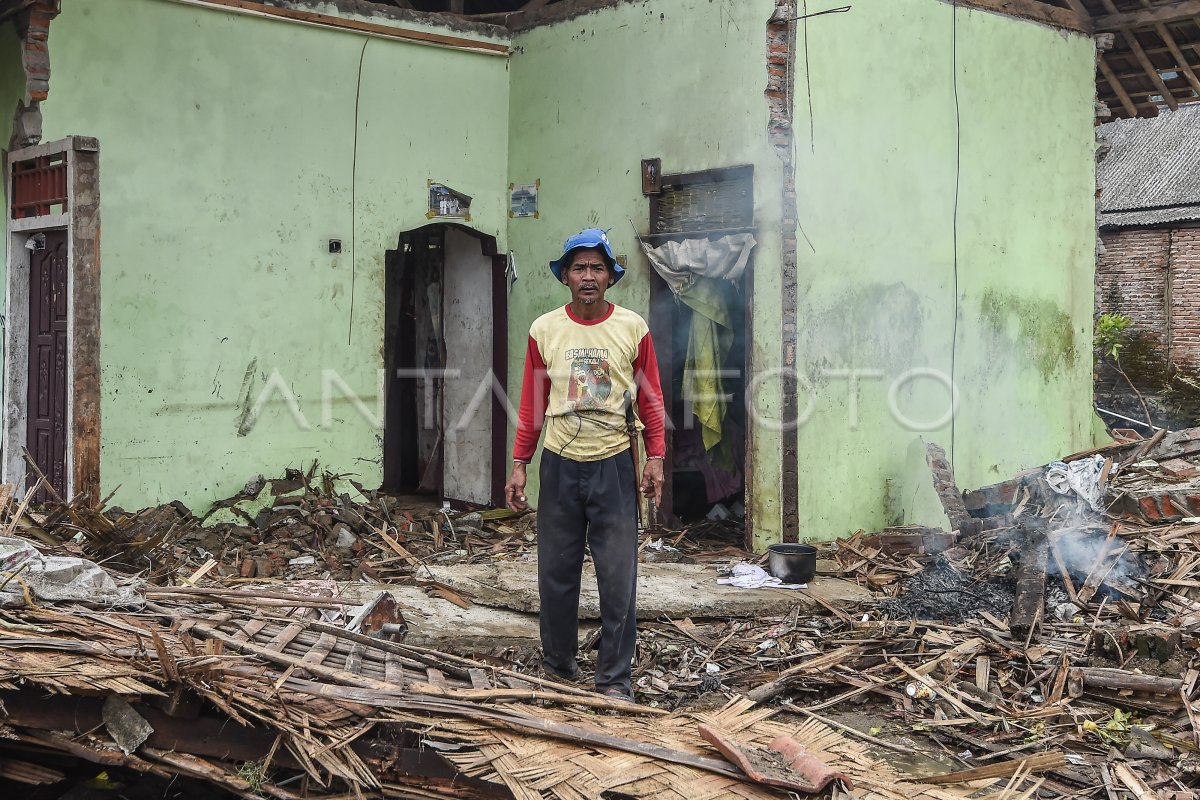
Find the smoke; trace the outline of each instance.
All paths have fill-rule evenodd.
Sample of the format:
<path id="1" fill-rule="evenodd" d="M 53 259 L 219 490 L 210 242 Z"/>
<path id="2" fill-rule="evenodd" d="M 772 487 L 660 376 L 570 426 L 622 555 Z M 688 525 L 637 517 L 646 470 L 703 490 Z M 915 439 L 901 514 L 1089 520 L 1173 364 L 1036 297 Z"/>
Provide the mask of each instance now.
<path id="1" fill-rule="evenodd" d="M 1112 593 L 1140 594 L 1135 578 L 1141 578 L 1146 572 L 1138 557 L 1129 551 L 1121 537 L 1111 535 L 1111 526 L 1104 513 L 1102 480 L 1104 459 L 1096 457 L 1066 464 L 1055 462 L 1048 466 L 1044 474 L 1038 478 L 1043 501 L 1038 515 L 1045 520 L 1050 554 L 1047 564 L 1047 572 L 1072 583 L 1078 593 L 1090 576 L 1094 588 L 1106 587 Z"/>

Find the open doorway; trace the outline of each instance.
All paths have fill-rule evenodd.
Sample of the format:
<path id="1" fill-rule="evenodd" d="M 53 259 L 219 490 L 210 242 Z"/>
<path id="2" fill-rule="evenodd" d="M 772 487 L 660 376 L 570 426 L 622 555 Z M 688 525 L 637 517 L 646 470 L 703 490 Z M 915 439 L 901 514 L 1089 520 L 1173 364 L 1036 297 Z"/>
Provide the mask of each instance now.
<path id="1" fill-rule="evenodd" d="M 502 501 L 504 450 L 507 439 L 507 409 L 501 390 L 506 384 L 507 334 L 506 257 L 496 253 L 495 239 L 459 225 L 435 224 L 402 233 L 396 249 L 386 252 L 385 363 L 387 370 L 383 490 L 408 494 L 433 494 L 462 506 L 497 504 Z"/>
<path id="2" fill-rule="evenodd" d="M 662 522 L 673 528 L 710 521 L 722 523 L 731 533 L 749 541 L 751 533 L 744 522 L 749 503 L 746 464 L 748 433 L 746 392 L 751 340 L 749 305 L 752 294 L 753 205 L 752 166 L 662 176 L 661 193 L 651 196 L 650 232 L 646 238 L 656 255 L 651 282 L 651 331 L 659 358 L 661 383 L 669 419 Z"/>
<path id="3" fill-rule="evenodd" d="M 100 499 L 100 378 L 99 143 L 93 138 L 76 136 L 9 152 L 6 162 L 6 231 L 7 245 L 3 377 L 8 412 L 4 416 L 0 481 L 16 485 L 20 493 L 31 492 L 32 502 L 43 502 L 55 496 L 95 505 Z"/>

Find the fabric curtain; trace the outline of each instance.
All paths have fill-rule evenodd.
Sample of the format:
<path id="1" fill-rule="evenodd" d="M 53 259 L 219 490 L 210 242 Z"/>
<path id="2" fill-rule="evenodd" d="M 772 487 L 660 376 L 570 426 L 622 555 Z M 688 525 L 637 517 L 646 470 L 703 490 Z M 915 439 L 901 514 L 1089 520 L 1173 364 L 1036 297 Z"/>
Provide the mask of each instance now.
<path id="1" fill-rule="evenodd" d="M 720 281 L 737 281 L 743 274 L 756 241 L 751 234 L 735 234 L 714 239 L 698 238 L 667 242 L 656 248 L 642 242 L 643 250 L 655 270 L 671 288 L 677 299 L 687 305 L 692 311 L 685 367 L 684 394 L 701 426 L 704 446 L 714 465 L 724 468 L 733 466 L 732 447 L 722 445 L 727 406 L 721 371 L 732 346 L 734 334 L 726 292 Z"/>

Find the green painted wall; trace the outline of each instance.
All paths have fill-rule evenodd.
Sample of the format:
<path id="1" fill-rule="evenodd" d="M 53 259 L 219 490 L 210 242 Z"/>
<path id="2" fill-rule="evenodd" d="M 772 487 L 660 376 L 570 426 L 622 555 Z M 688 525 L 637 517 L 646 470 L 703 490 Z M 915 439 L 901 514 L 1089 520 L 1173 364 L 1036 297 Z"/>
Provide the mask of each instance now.
<path id="1" fill-rule="evenodd" d="M 648 201 L 641 195 L 640 159 L 661 156 L 664 172 L 673 173 L 744 164 L 755 165 L 755 215 L 761 236 L 755 255 L 754 305 L 756 330 L 752 358 L 764 370 L 779 365 L 780 223 L 782 172 L 767 140 L 768 112 L 763 93 L 766 85 L 766 22 L 774 5 L 772 0 L 652 0 L 622 4 L 516 36 L 511 63 L 509 181 L 523 184 L 540 178 L 539 219 L 517 218 L 509 223 L 509 243 L 517 258 L 521 277 L 512 294 L 510 310 L 510 393 L 518 396 L 528 326 L 537 315 L 569 300 L 565 287 L 554 281 L 545 264 L 559 255 L 566 236 L 592 225 L 610 228 L 615 250 L 629 256 L 630 272 L 608 297 L 645 315 L 649 296 L 648 263 L 638 250 L 630 220 L 643 232 L 648 226 Z M 758 534 L 767 538 L 779 531 L 779 439 L 756 430 L 751 458 L 754 464 L 753 516 Z M 768 414 L 779 407 L 778 390 L 768 387 L 758 402 Z M 537 463 L 530 468 L 531 488 L 536 493 Z"/>
<path id="2" fill-rule="evenodd" d="M 798 57 L 795 98 L 796 172 L 800 223 L 812 246 L 800 250 L 800 370 L 812 378 L 813 415 L 800 429 L 799 511 L 802 537 L 822 539 L 903 519 L 944 524 L 919 452 L 910 448 L 918 435 L 949 448 L 963 489 L 991 483 L 1091 443 L 1091 327 L 1095 243 L 1093 134 L 1094 50 L 1091 39 L 994 14 L 953 7 L 937 0 L 859 0 L 848 13 L 813 18 L 807 25 L 807 57 Z M 895 420 L 889 409 L 889 389 L 897 377 L 914 368 L 952 375 L 961 395 L 956 423 L 918 434 Z M 948 407 L 948 390 L 933 379 L 920 378 L 895 395 L 902 414 L 916 421 L 935 422 Z M 882 377 L 862 380 L 858 429 L 850 425 L 848 381 L 825 370 L 876 369 Z M 956 293 L 955 222 L 956 154 L 960 148 Z"/>
<path id="3" fill-rule="evenodd" d="M 46 141 L 72 134 L 97 136 L 101 144 L 102 268 L 102 481 L 105 492 L 122 486 L 112 502 L 129 507 L 176 497 L 196 508 L 236 490 L 259 470 L 271 476 L 319 457 L 329 469 L 357 473 L 369 486 L 381 480 L 379 431 L 336 392 L 330 422 L 322 426 L 322 371 L 334 369 L 371 409 L 376 405 L 377 370 L 382 367 L 383 259 L 402 231 L 426 224 L 426 179 L 433 178 L 474 197 L 472 224 L 504 245 L 508 98 L 507 59 L 379 39 L 152 0 L 66 1 L 49 37 L 53 66 L 50 98 L 44 106 Z M 275 371 L 312 428 L 299 426 L 277 392 L 247 435 L 238 436 L 249 397 L 257 397 Z M 343 255 L 328 254 L 327 239 L 343 239 Z"/>
<path id="4" fill-rule="evenodd" d="M 630 273 L 611 298 L 646 313 L 649 266 L 636 248 L 629 221 L 645 230 L 649 206 L 640 191 L 639 161 L 657 155 L 669 173 L 752 163 L 755 169 L 754 366 L 761 372 L 780 367 L 782 166 L 768 139 L 766 28 L 774 0 L 638 0 L 520 34 L 510 60 L 406 44 L 363 37 L 150 0 L 66 3 L 50 34 L 54 74 L 45 114 L 45 139 L 91 134 L 101 140 L 103 327 L 102 483 L 127 507 L 174 497 L 197 507 L 237 489 L 247 477 L 320 458 L 328 467 L 379 480 L 379 431 L 340 400 L 322 427 L 322 370 L 333 369 L 373 407 L 382 346 L 383 256 L 400 232 L 425 223 L 425 180 L 432 177 L 474 196 L 473 225 L 515 252 L 520 276 L 510 300 L 510 393 L 516 401 L 528 323 L 567 298 L 545 267 L 569 234 L 591 224 L 610 228 L 618 251 L 629 255 Z M 951 447 L 962 486 L 985 484 L 1090 442 L 1090 339 L 1094 241 L 1091 41 L 1036 25 L 927 0 L 860 0 L 849 13 L 813 18 L 795 68 L 795 167 L 800 221 L 798 361 L 813 408 L 800 429 L 799 511 L 803 538 L 826 538 L 895 521 L 939 521 L 914 433 L 889 413 L 889 385 L 909 369 L 932 369 L 953 377 L 961 395 L 957 422 L 919 435 Z M 780 415 L 779 384 L 768 380 L 756 397 L 751 514 L 759 546 L 779 537 L 781 446 L 769 423 Z M 922 378 L 894 394 L 899 412 L 926 422 L 947 410 L 946 388 Z M 313 427 L 300 428 L 277 394 L 247 436 L 237 435 L 247 407 L 274 373 Z M 540 219 L 506 219 L 505 186 L 540 180 Z M 846 369 L 879 371 L 860 383 L 857 427 L 851 424 Z M 345 255 L 326 253 L 331 236 L 345 241 Z"/>

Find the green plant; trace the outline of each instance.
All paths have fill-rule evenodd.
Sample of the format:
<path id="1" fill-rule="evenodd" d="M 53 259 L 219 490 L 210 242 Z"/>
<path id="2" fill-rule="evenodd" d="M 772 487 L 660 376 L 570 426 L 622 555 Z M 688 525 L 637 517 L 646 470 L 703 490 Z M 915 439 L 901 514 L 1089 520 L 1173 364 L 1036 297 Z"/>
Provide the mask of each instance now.
<path id="1" fill-rule="evenodd" d="M 1116 313 L 1105 313 L 1098 316 L 1095 323 L 1094 338 L 1094 348 L 1101 359 L 1108 359 L 1136 396 L 1146 417 L 1147 423 L 1152 429 L 1155 427 L 1150 413 L 1143 397 L 1125 371 L 1120 362 L 1120 352 L 1129 341 L 1129 331 L 1133 320 L 1127 315 Z"/>
<path id="2" fill-rule="evenodd" d="M 1101 725 L 1091 720 L 1085 720 L 1082 726 L 1084 731 L 1091 732 L 1107 744 L 1122 746 L 1129 742 L 1130 730 L 1134 721 L 1134 712 L 1126 712 L 1119 709 L 1114 709 L 1112 717 Z"/>
<path id="3" fill-rule="evenodd" d="M 248 761 L 243 763 L 238 767 L 237 776 L 248 784 L 249 790 L 257 795 L 269 780 L 269 775 L 263 762 L 253 761 Z"/>
<path id="4" fill-rule="evenodd" d="M 1103 313 L 1097 318 L 1095 326 L 1094 345 L 1101 354 L 1107 356 L 1115 361 L 1119 361 L 1119 353 L 1126 343 L 1128 336 L 1127 332 L 1132 324 L 1132 319 L 1127 315 L 1116 313 Z"/>

